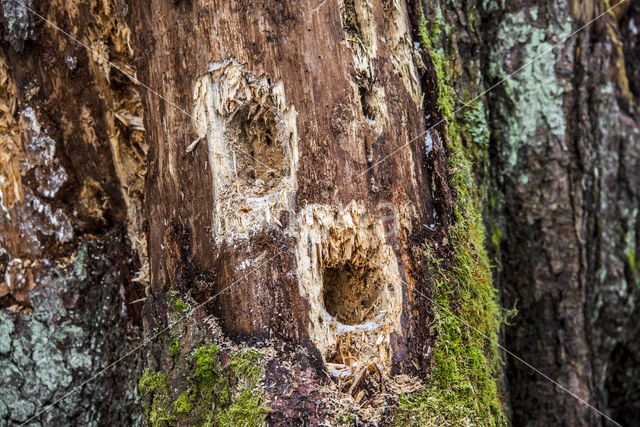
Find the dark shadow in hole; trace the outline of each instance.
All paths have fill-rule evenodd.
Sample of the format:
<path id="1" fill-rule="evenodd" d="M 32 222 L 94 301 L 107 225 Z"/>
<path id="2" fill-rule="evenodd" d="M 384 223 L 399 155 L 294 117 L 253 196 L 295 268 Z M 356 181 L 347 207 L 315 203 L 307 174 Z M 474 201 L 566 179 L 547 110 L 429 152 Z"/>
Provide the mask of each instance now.
<path id="1" fill-rule="evenodd" d="M 375 120 L 375 112 L 370 103 L 370 99 L 372 94 L 370 89 L 363 85 L 359 85 L 358 90 L 362 112 L 365 118 L 369 120 Z"/>
<path id="2" fill-rule="evenodd" d="M 376 313 L 376 305 L 382 289 L 381 284 L 374 270 L 368 267 L 356 267 L 349 263 L 338 266 L 325 268 L 323 272 L 323 300 L 326 311 L 341 323 L 349 325 L 361 324 L 374 319 Z"/>

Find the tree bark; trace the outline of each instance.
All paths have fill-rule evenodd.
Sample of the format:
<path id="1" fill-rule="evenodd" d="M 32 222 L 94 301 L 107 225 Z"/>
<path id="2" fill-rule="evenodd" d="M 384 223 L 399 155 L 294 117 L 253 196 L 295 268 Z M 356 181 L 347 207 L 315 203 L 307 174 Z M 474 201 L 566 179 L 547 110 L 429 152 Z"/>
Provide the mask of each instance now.
<path id="1" fill-rule="evenodd" d="M 638 103 L 638 4 L 621 4 L 565 42 L 552 46 L 614 5 L 610 2 L 468 2 L 463 0 L 213 1 L 88 0 L 83 2 L 2 0 L 3 30 L 0 85 L 0 258 L 4 282 L 0 287 L 1 425 L 28 421 L 35 424 L 253 425 L 257 424 L 606 425 L 606 419 L 524 365 L 496 350 L 499 333 L 504 346 L 618 422 L 631 425 L 640 421 L 637 315 L 640 157 Z M 518 312 L 505 327 L 497 300 Z"/>
<path id="2" fill-rule="evenodd" d="M 325 422 L 343 408 L 331 404 L 331 394 L 349 390 L 356 402 L 370 401 L 371 419 L 379 419 L 388 400 L 377 396 L 383 384 L 370 388 L 330 381 L 340 369 L 346 375 L 389 376 L 396 374 L 424 375 L 427 368 L 429 304 L 414 288 L 426 292 L 422 248 L 425 238 L 424 225 L 433 223 L 434 209 L 448 209 L 442 202 L 435 202 L 428 185 L 435 175 L 427 163 L 424 142 L 399 149 L 424 131 L 420 75 L 421 53 L 413 47 L 407 6 L 356 1 L 283 3 L 274 1 L 250 3 L 218 2 L 159 2 L 149 7 L 132 3 L 131 24 L 135 51 L 146 52 L 138 67 L 142 81 L 156 82 L 155 90 L 187 111 L 177 110 L 153 94 L 145 93 L 145 127 L 151 140 L 146 195 L 152 297 L 147 306 L 160 327 L 167 317 L 155 307 L 168 292 L 176 292 L 198 308 L 195 319 L 214 319 L 221 332 L 213 341 L 230 340 L 273 350 L 278 355 L 266 365 L 264 388 L 269 396 L 272 424 L 303 418 L 311 423 Z M 151 365 L 163 367 L 162 358 Z M 181 342 L 188 349 L 196 344 Z"/>
<path id="3" fill-rule="evenodd" d="M 640 157 L 638 103 L 633 64 L 637 59 L 637 31 L 629 24 L 638 20 L 638 2 L 625 2 L 490 93 L 493 150 L 491 162 L 494 166 L 492 182 L 499 196 L 492 217 L 502 232 L 500 267 L 496 275 L 507 306 L 517 305 L 519 315 L 507 330 L 505 342 L 510 349 L 625 426 L 639 422 L 638 389 L 632 378 L 638 378 L 637 341 L 639 335 L 636 298 L 638 283 L 635 249 L 638 242 L 637 212 L 639 203 Z M 488 86 L 512 72 L 568 34 L 596 18 L 617 2 L 601 3 L 553 2 L 521 8 L 496 2 L 487 11 L 486 32 L 490 40 L 485 65 Z M 604 422 L 598 414 L 519 363 L 512 361 L 507 368 L 514 424 L 539 425 L 559 424 L 592 425 Z"/>
<path id="4" fill-rule="evenodd" d="M 112 68 L 99 57 L 104 53 L 124 67 L 131 63 L 132 53 L 127 45 L 128 32 L 114 4 L 94 2 L 80 4 L 2 1 L 3 35 L 1 60 L 0 213 L 1 300 L 0 359 L 2 366 L 0 412 L 0 425 L 24 423 L 48 405 L 58 403 L 29 423 L 33 425 L 107 424 L 131 424 L 140 422 L 142 412 L 136 400 L 136 359 L 128 358 L 59 402 L 70 391 L 128 351 L 129 343 L 140 335 L 140 305 L 130 304 L 143 295 L 144 287 L 134 280 L 145 259 L 140 213 L 146 148 L 141 120 L 142 110 L 137 88 L 122 74 Z M 95 50 L 93 54 L 26 10 L 31 8 L 70 32 Z"/>

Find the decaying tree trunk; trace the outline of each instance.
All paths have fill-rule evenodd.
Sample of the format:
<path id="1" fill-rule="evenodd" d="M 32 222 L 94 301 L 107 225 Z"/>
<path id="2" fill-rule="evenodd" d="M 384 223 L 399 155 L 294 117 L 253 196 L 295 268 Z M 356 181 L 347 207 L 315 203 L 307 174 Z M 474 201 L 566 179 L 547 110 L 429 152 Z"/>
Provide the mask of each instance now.
<path id="1" fill-rule="evenodd" d="M 251 2 L 159 2 L 150 7 L 130 5 L 134 50 L 146 53 L 138 66 L 140 79 L 156 83 L 155 89 L 187 112 L 173 108 L 153 94 L 145 94 L 145 126 L 150 143 L 146 198 L 151 289 L 146 308 L 152 313 L 147 329 L 165 326 L 166 316 L 160 308 L 165 294 L 173 292 L 199 307 L 192 323 L 214 323 L 221 328 L 214 342 L 234 341 L 276 353 L 265 367 L 264 388 L 268 396 L 271 422 L 305 419 L 313 423 L 327 420 L 350 405 L 337 396 L 350 391 L 354 408 L 370 399 L 371 416 L 379 418 L 386 405 L 381 378 L 395 386 L 391 374 L 427 372 L 429 343 L 429 303 L 416 289 L 426 292 L 423 249 L 426 224 L 433 224 L 437 208 L 444 217 L 446 206 L 435 201 L 429 186 L 434 171 L 428 165 L 424 142 L 398 150 L 424 131 L 420 75 L 425 73 L 420 51 L 413 45 L 406 5 L 359 2 Z M 167 351 L 159 348 L 160 357 L 149 362 L 154 369 L 164 370 Z M 182 337 L 180 358 L 195 345 Z M 329 378 L 352 378 L 351 385 Z M 352 379 L 364 375 L 360 384 Z"/>
<path id="2" fill-rule="evenodd" d="M 633 2 L 618 7 L 545 56 L 538 55 L 615 4 L 550 1 L 528 4 L 452 0 L 176 1 L 104 0 L 70 1 L 2 0 L 4 36 L 0 66 L 0 254 L 5 282 L 0 285 L 0 388 L 0 423 L 198 425 L 312 424 L 605 425 L 606 419 L 512 358 L 503 373 L 496 342 L 505 314 L 496 301 L 519 312 L 504 329 L 503 345 L 618 422 L 632 424 L 640 417 L 638 386 L 637 266 L 639 174 L 637 30 L 640 8 Z"/>

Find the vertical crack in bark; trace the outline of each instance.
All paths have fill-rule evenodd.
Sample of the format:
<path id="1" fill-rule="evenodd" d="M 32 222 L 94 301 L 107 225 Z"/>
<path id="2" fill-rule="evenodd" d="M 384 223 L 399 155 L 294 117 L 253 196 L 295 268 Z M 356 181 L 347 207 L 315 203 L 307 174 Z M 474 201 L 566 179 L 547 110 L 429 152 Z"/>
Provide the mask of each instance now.
<path id="1" fill-rule="evenodd" d="M 345 32 L 348 44 L 353 54 L 354 64 L 353 86 L 355 97 L 359 102 L 361 112 L 364 119 L 368 121 L 371 127 L 380 133 L 385 125 L 387 114 L 386 97 L 384 89 L 376 79 L 374 60 L 377 56 L 378 44 L 378 35 L 376 31 L 376 23 L 372 4 L 363 0 L 347 0 L 339 3 L 343 28 Z"/>
<path id="2" fill-rule="evenodd" d="M 425 68 L 422 58 L 419 44 L 413 45 L 409 29 L 409 21 L 406 3 L 398 0 L 382 0 L 384 23 L 384 39 L 391 53 L 390 57 L 394 70 L 400 74 L 404 85 L 414 102 L 417 108 L 421 108 L 424 96 L 420 82 L 418 70 Z"/>
<path id="3" fill-rule="evenodd" d="M 89 7 L 94 21 L 87 28 L 85 39 L 86 43 L 93 51 L 87 51 L 90 61 L 90 66 L 95 78 L 97 86 L 105 101 L 107 130 L 114 168 L 118 177 L 123 198 L 126 205 L 127 229 L 129 240 L 139 259 L 140 268 L 134 280 L 145 285 L 149 284 L 149 271 L 146 236 L 143 229 L 144 223 L 143 206 L 148 146 L 145 138 L 144 113 L 138 86 L 124 73 L 111 67 L 107 61 L 115 63 L 129 75 L 135 75 L 136 71 L 132 64 L 134 53 L 130 43 L 131 32 L 113 3 L 94 0 Z M 103 209 L 98 195 L 101 191 L 98 183 L 88 177 L 82 184 L 81 196 L 89 197 L 82 200 L 88 212 L 102 217 Z"/>

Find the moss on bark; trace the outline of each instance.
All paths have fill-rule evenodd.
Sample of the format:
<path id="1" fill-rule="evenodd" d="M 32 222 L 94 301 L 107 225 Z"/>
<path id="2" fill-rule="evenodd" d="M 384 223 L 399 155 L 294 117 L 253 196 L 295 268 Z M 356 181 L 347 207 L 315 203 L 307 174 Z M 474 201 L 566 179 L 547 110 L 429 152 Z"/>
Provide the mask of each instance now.
<path id="1" fill-rule="evenodd" d="M 498 332 L 504 316 L 498 304 L 485 243 L 486 234 L 481 215 L 484 196 L 480 190 L 473 163 L 486 165 L 488 142 L 488 131 L 483 104 L 476 102 L 456 115 L 457 98 L 455 89 L 449 79 L 450 64 L 442 48 L 437 47 L 442 26 L 441 14 L 437 11 L 435 22 L 429 24 L 423 13 L 420 19 L 420 32 L 423 46 L 429 53 L 438 77 L 438 107 L 446 123 L 446 143 L 450 185 L 456 196 L 454 207 L 454 223 L 449 230 L 449 238 L 453 248 L 451 259 L 441 259 L 431 247 L 425 247 L 425 254 L 433 282 L 433 330 L 437 337 L 432 352 L 432 369 L 431 384 L 421 392 L 401 398 L 394 419 L 397 424 L 462 425 L 476 424 L 489 425 L 507 425 L 502 403 L 502 392 L 499 387 L 500 359 L 498 352 Z"/>
<path id="2" fill-rule="evenodd" d="M 178 374 L 168 377 L 164 372 L 147 369 L 139 380 L 138 388 L 143 399 L 146 418 L 148 423 L 153 426 L 172 425 L 226 426 L 237 425 L 259 425 L 263 423 L 270 409 L 264 404 L 264 397 L 257 386 L 263 374 L 263 356 L 253 349 L 226 352 L 224 358 L 219 347 L 212 343 L 207 343 L 183 356 L 189 369 L 178 369 Z M 172 343 L 171 353 L 174 359 L 181 356 L 174 354 L 174 348 Z M 226 365 L 223 360 L 228 359 Z"/>

